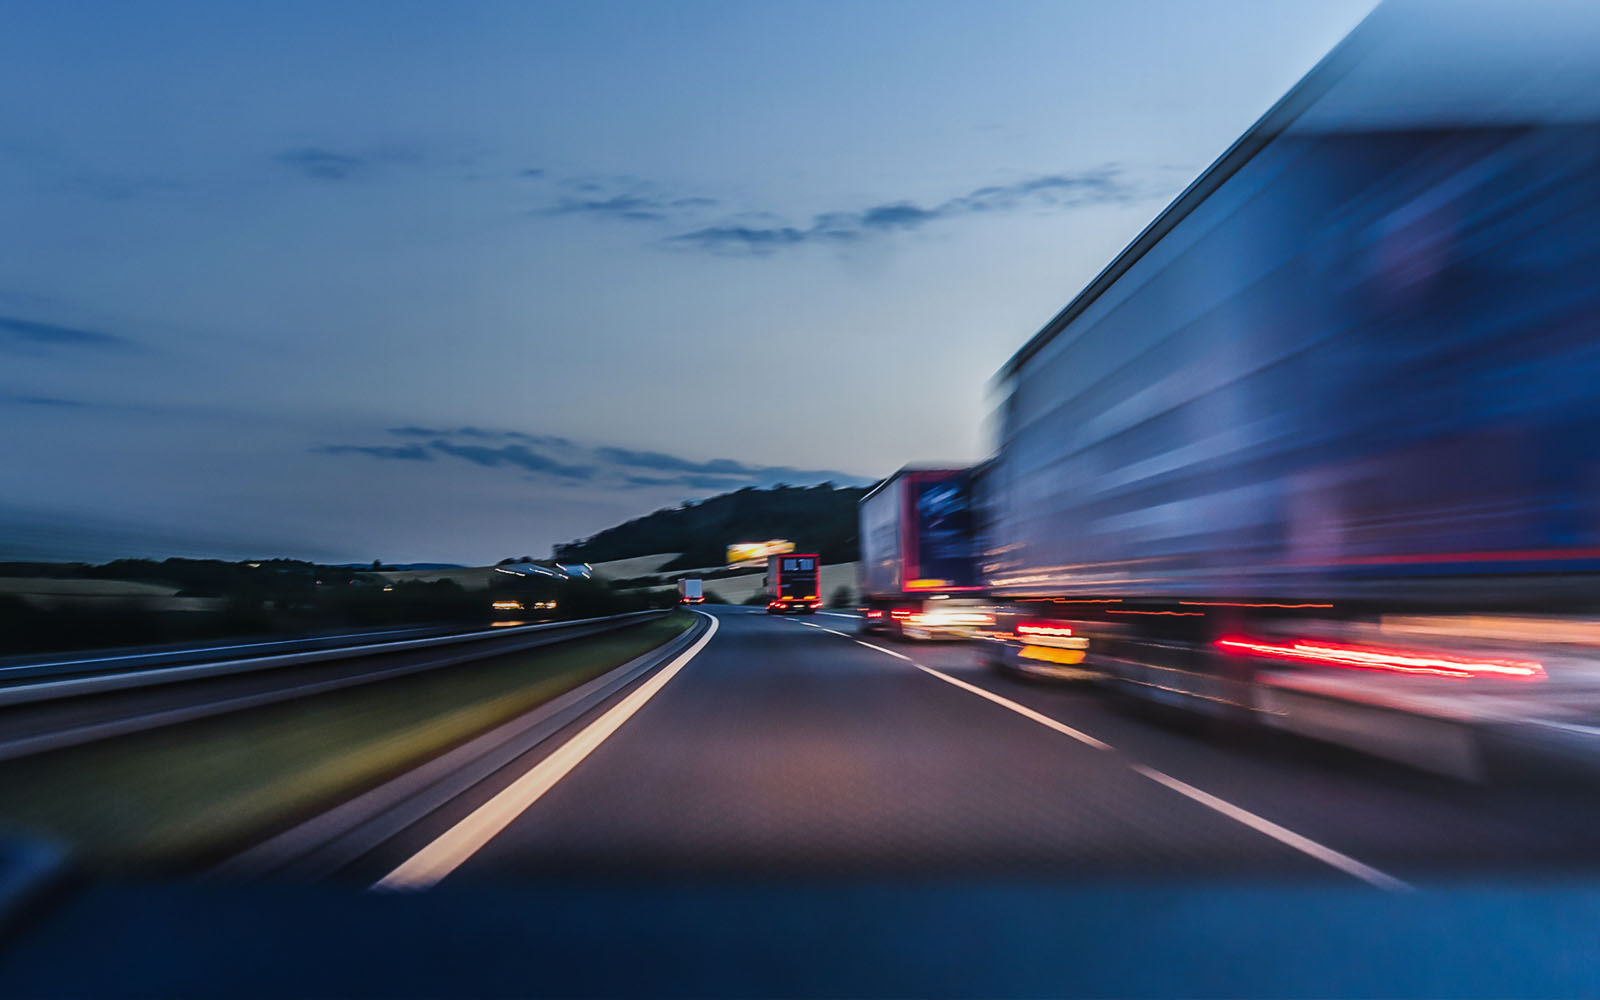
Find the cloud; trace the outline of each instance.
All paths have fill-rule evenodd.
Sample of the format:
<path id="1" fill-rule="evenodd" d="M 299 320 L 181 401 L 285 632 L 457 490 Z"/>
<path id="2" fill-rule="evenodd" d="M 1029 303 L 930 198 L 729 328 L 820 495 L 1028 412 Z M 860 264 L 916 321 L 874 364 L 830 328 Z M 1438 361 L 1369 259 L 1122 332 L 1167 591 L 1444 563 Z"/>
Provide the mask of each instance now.
<path id="1" fill-rule="evenodd" d="M 128 338 L 99 331 L 0 315 L 0 349 L 9 348 L 31 353 L 58 348 L 64 348 L 109 351 L 123 351 L 137 349 L 137 343 Z"/>
<path id="2" fill-rule="evenodd" d="M 518 176 L 526 178 L 535 179 L 544 177 L 547 173 L 546 168 L 525 168 L 518 171 Z"/>
<path id="3" fill-rule="evenodd" d="M 403 446 L 362 444 L 322 445 L 311 450 L 324 455 L 354 455 L 381 460 L 426 461 L 434 458 L 457 459 L 484 468 L 513 470 L 533 480 L 628 489 L 675 487 L 691 491 L 728 491 L 750 486 L 828 481 L 865 484 L 867 479 L 834 470 L 808 470 L 785 466 L 762 466 L 724 458 L 699 460 L 657 451 L 611 446 L 583 445 L 561 437 L 470 426 L 446 429 L 410 425 L 388 429 L 390 435 L 419 439 Z"/>
<path id="4" fill-rule="evenodd" d="M 718 204 L 717 199 L 699 195 L 683 195 L 665 191 L 662 186 L 631 174 L 569 177 L 560 180 L 560 185 L 575 193 L 561 196 L 555 203 L 532 213 L 541 217 L 584 216 L 636 222 L 654 222 L 671 221 L 679 224 Z"/>
<path id="5" fill-rule="evenodd" d="M 532 435 L 512 430 L 492 430 L 469 426 L 447 429 L 412 426 L 389 428 L 386 433 L 402 437 L 433 438 L 463 437 L 484 440 L 514 440 L 532 444 L 563 448 L 572 446 L 572 442 L 565 438 L 546 435 Z"/>
<path id="6" fill-rule="evenodd" d="M 1076 173 L 1045 175 L 1010 184 L 985 186 L 926 207 L 908 200 L 882 203 L 857 211 L 816 214 L 809 226 L 799 227 L 778 222 L 768 225 L 726 224 L 703 227 L 666 238 L 666 246 L 723 254 L 760 255 L 808 244 L 849 244 L 880 233 L 914 231 L 935 223 L 968 215 L 1028 209 L 1061 210 L 1097 204 L 1124 204 L 1142 196 L 1140 186 L 1129 180 L 1121 166 L 1110 164 Z"/>
<path id="7" fill-rule="evenodd" d="M 641 451 L 612 447 L 600 447 L 594 451 L 601 459 L 620 465 L 663 471 L 691 472 L 745 475 L 759 471 L 759 467 L 752 467 L 732 460 L 722 459 L 699 462 L 655 451 Z"/>
<path id="8" fill-rule="evenodd" d="M 603 199 L 562 198 L 556 205 L 542 210 L 539 214 L 553 216 L 582 214 L 613 217 L 633 221 L 654 221 L 666 218 L 664 203 L 656 199 L 632 195 L 617 195 Z"/>
<path id="9" fill-rule="evenodd" d="M 276 161 L 296 170 L 307 177 L 320 180 L 345 180 L 364 170 L 369 162 L 367 158 L 320 147 L 299 147 L 280 152 L 273 157 Z"/>
<path id="10" fill-rule="evenodd" d="M 464 459 L 480 466 L 491 467 L 508 466 L 570 480 L 587 480 L 593 477 L 595 470 L 591 467 L 564 464 L 545 455 L 531 451 L 527 446 L 520 444 L 505 445 L 500 447 L 456 444 L 442 439 L 430 442 L 430 447 L 445 454 Z"/>
<path id="11" fill-rule="evenodd" d="M 356 454 L 383 459 L 411 461 L 433 461 L 433 454 L 420 445 L 398 446 L 328 445 L 311 448 L 314 453 L 333 455 Z"/>

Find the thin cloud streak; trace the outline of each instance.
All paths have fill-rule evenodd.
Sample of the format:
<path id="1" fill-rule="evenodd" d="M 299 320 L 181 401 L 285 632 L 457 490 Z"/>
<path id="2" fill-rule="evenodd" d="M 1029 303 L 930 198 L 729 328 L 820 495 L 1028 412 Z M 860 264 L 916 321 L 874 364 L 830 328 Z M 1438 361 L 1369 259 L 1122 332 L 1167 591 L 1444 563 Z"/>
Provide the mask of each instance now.
<path id="1" fill-rule="evenodd" d="M 1090 205 L 1125 204 L 1142 196 L 1139 187 L 1128 179 L 1119 165 L 1109 164 L 1076 173 L 1046 175 L 1007 185 L 988 185 L 928 207 L 906 200 L 878 204 L 855 212 L 832 212 L 816 215 L 810 226 L 727 224 L 704 227 L 666 238 L 666 246 L 725 255 L 768 255 L 778 250 L 810 244 L 848 245 L 882 233 L 913 231 L 935 223 L 970 215 L 1025 210 L 1064 210 Z"/>
<path id="2" fill-rule="evenodd" d="M 312 453 L 331 455 L 340 455 L 351 454 L 383 459 L 411 461 L 433 461 L 434 455 L 420 445 L 400 446 L 325 445 L 312 448 Z"/>
<path id="3" fill-rule="evenodd" d="M 440 457 L 459 459 L 480 467 L 515 471 L 533 481 L 606 485 L 616 489 L 676 487 L 694 490 L 730 490 L 750 486 L 820 482 L 865 483 L 865 478 L 834 470 L 812 470 L 783 466 L 756 465 L 725 458 L 698 460 L 656 451 L 609 446 L 585 446 L 561 437 L 470 426 L 446 429 L 410 425 L 388 429 L 388 433 L 399 437 L 421 439 L 405 445 L 339 444 L 312 447 L 316 454 L 396 461 L 430 461 Z"/>
<path id="4" fill-rule="evenodd" d="M 41 349 L 64 348 L 110 351 L 125 351 L 137 349 L 137 343 L 129 338 L 100 331 L 35 321 L 13 316 L 0 316 L 0 350 L 9 347 L 15 350 L 36 352 Z"/>

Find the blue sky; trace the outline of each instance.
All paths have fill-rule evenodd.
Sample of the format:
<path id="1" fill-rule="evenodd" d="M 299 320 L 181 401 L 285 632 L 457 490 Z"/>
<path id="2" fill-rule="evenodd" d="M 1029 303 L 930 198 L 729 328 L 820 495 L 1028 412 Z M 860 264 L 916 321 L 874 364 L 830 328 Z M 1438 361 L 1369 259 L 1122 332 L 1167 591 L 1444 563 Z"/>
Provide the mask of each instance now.
<path id="1" fill-rule="evenodd" d="M 0 496 L 0 555 L 188 554 L 472 562 L 531 552 L 666 504 L 751 483 L 867 480 L 911 461 L 969 461 L 985 453 L 988 379 L 1003 361 L 1370 8 L 1368 0 L 1192 0 L 1019 4 L 160 4 L 11 3 L 0 40 L 0 424 L 0 463 L 14 472 Z"/>

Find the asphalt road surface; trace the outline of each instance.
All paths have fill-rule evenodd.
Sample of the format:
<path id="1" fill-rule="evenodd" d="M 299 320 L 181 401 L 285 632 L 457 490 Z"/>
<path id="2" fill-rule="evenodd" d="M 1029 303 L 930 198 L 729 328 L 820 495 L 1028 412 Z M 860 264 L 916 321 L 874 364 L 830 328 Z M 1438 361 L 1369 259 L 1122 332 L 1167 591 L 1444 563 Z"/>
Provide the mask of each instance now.
<path id="1" fill-rule="evenodd" d="M 701 651 L 618 728 L 530 804 L 447 874 L 449 882 L 498 884 L 523 879 L 752 878 L 802 879 L 1040 877 L 1121 885 L 1201 881 L 1257 884 L 1355 882 L 1387 890 L 1466 877 L 1535 875 L 1600 869 L 1600 806 L 1566 781 L 1473 786 L 1296 740 L 1192 725 L 1130 711 L 1094 688 L 1027 683 L 985 669 L 966 645 L 861 641 L 846 617 L 775 618 L 747 608 L 717 608 L 720 630 Z M 362 865 L 360 876 L 381 878 L 488 799 L 488 788 L 475 800 L 400 839 Z"/>
<path id="2" fill-rule="evenodd" d="M 228 884 L 186 881 L 81 885 L 23 919 L 0 954 L 0 996 L 539 995 L 762 995 L 1425 996 L 1586 995 L 1600 991 L 1591 930 L 1600 913 L 1600 811 L 1586 787 L 1565 779 L 1472 786 L 1293 740 L 1196 727 L 1127 711 L 1093 688 L 1028 683 L 982 669 L 966 646 L 858 640 L 849 617 L 773 618 L 748 608 L 709 608 L 719 624 L 693 656 L 676 656 L 419 825 L 407 829 L 339 875 L 344 885 Z M 364 891 L 438 852 L 454 854 L 413 892 Z"/>

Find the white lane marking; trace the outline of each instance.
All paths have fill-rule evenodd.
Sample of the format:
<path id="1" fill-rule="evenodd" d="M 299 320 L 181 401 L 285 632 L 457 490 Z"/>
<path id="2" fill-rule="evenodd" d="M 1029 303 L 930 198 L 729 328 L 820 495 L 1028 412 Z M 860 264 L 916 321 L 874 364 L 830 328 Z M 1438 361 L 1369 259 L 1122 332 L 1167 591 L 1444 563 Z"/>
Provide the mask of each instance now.
<path id="1" fill-rule="evenodd" d="M 918 669 L 960 688 L 1008 709 L 1033 721 L 1101 751 L 1114 751 L 1113 747 L 1089 735 L 1009 699 L 930 667 L 915 662 Z"/>
<path id="2" fill-rule="evenodd" d="M 808 622 L 799 621 L 794 623 L 810 627 L 815 628 L 828 633 L 845 638 L 852 638 L 847 633 L 841 632 Z"/>
<path id="3" fill-rule="evenodd" d="M 905 661 L 914 663 L 910 657 L 895 651 L 854 638 L 848 634 L 812 623 L 800 621 L 795 623 L 820 630 L 840 637 L 852 640 L 865 647 Z"/>
<path id="4" fill-rule="evenodd" d="M 852 613 L 845 613 L 825 611 L 821 611 L 820 614 L 836 617 L 852 619 L 858 619 L 859 615 Z"/>
<path id="5" fill-rule="evenodd" d="M 1321 862 L 1374 886 L 1389 891 L 1413 891 L 1413 886 L 1333 849 L 1153 768 L 1129 760 L 1128 765 L 1132 771 L 1213 810 L 1226 817 Z M 1115 752 L 1115 748 L 1089 735 L 985 689 L 914 661 L 896 652 L 855 640 L 859 644 L 911 662 L 920 670 L 1099 750 Z"/>
<path id="6" fill-rule="evenodd" d="M 1414 888 L 1407 883 L 1362 863 L 1348 856 L 1157 770 L 1141 764 L 1129 764 L 1132 770 L 1235 821 L 1320 861 L 1377 887 L 1390 891 L 1410 891 Z"/>
<path id="7" fill-rule="evenodd" d="M 854 640 L 857 644 L 865 647 L 908 662 L 915 663 L 910 657 L 895 651 L 857 639 L 858 640 Z"/>
<path id="8" fill-rule="evenodd" d="M 716 616 L 696 611 L 711 621 L 706 634 L 623 699 L 531 769 L 370 887 L 387 890 L 417 890 L 431 887 L 455 870 L 549 791 L 651 699 L 707 645 L 720 626 Z"/>

